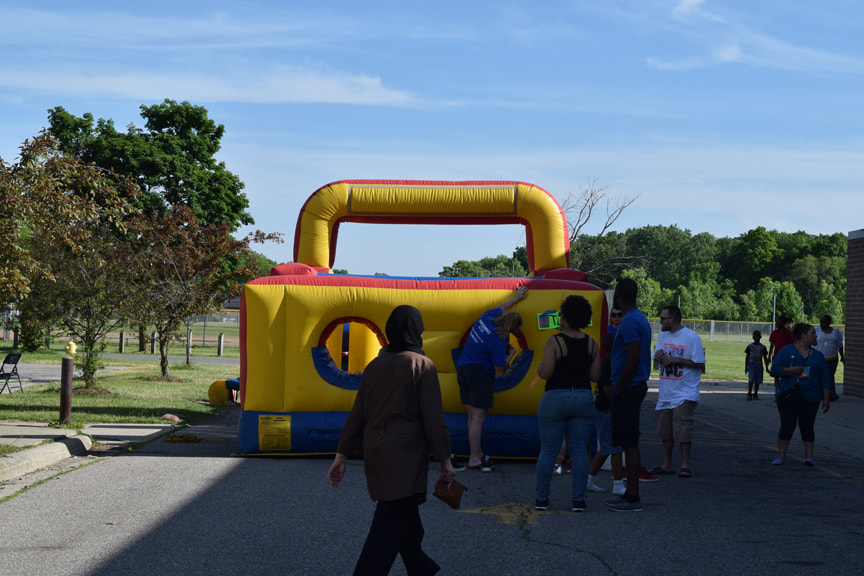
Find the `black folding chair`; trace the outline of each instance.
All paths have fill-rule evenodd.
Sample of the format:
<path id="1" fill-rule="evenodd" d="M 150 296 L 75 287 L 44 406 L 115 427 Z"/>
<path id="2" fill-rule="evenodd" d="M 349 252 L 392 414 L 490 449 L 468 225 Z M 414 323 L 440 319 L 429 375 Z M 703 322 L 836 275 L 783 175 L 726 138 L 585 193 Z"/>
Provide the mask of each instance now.
<path id="1" fill-rule="evenodd" d="M 3 385 L 0 388 L 0 394 L 2 394 L 4 390 L 8 390 L 11 395 L 15 383 L 11 382 L 12 378 L 17 379 L 17 387 L 23 392 L 23 387 L 18 373 L 17 366 L 21 356 L 21 353 L 9 353 L 6 356 L 0 369 L 0 381 Z"/>

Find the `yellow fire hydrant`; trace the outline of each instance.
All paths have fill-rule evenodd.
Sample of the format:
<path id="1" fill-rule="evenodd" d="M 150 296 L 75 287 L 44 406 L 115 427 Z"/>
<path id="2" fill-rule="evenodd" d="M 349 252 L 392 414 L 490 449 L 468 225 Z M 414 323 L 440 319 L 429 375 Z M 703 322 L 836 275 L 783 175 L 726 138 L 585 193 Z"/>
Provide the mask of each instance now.
<path id="1" fill-rule="evenodd" d="M 65 352 L 68 354 L 72 355 L 76 355 L 77 353 L 77 346 L 75 342 L 71 340 L 69 341 L 68 341 L 65 347 Z"/>

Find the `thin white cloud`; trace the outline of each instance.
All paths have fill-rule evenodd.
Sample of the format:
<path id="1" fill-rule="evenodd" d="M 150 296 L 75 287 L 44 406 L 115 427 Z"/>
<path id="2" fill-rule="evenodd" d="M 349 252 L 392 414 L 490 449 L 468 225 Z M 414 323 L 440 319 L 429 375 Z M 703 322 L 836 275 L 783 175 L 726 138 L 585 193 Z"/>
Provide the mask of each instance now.
<path id="1" fill-rule="evenodd" d="M 675 16 L 682 17 L 693 13 L 697 11 L 699 6 L 703 4 L 703 0 L 681 0 L 677 6 L 673 9 L 672 14 Z"/>
<path id="2" fill-rule="evenodd" d="M 203 102 L 296 103 L 335 103 L 382 106 L 412 106 L 418 102 L 407 93 L 387 88 L 379 78 L 335 72 L 327 73 L 295 67 L 273 67 L 255 74 L 233 71 L 223 75 L 129 72 L 95 74 L 88 71 L 77 73 L 46 69 L 38 71 L 0 70 L 0 85 L 9 89 L 94 98 L 115 97 L 139 100 L 158 100 L 170 94 L 172 98 Z"/>
<path id="3" fill-rule="evenodd" d="M 663 71 L 681 71 L 726 64 L 737 64 L 766 68 L 797 70 L 809 72 L 860 75 L 864 74 L 864 60 L 823 50 L 798 46 L 750 28 L 733 15 L 711 11 L 705 0 L 681 0 L 671 12 L 672 30 L 691 41 L 701 55 L 689 55 L 685 58 L 662 58 L 654 56 L 645 59 L 648 66 Z"/>

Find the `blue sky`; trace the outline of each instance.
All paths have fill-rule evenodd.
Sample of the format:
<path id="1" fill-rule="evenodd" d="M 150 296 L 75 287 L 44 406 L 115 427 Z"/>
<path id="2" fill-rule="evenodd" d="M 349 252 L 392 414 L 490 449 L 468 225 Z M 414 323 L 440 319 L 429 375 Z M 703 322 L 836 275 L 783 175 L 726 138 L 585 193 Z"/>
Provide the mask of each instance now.
<path id="1" fill-rule="evenodd" d="M 21 144 L 47 124 L 47 109 L 60 105 L 73 114 L 113 119 L 118 127 L 143 124 L 138 107 L 171 98 L 207 107 L 210 117 L 227 128 L 219 158 L 245 182 L 255 229 L 284 232 L 286 243 L 257 249 L 278 262 L 291 260 L 296 216 L 307 197 L 323 184 L 344 179 L 517 180 L 537 184 L 562 201 L 594 179 L 614 196 L 639 196 L 616 223 L 616 230 L 660 223 L 731 238 L 757 226 L 792 232 L 843 233 L 864 228 L 861 194 L 864 182 L 864 42 L 861 38 L 862 4 L 851 0 L 735 0 L 441 1 L 430 4 L 391 1 L 153 1 L 145 3 L 5 0 L 0 5 L 0 157 L 12 162 Z M 520 226 L 468 227 L 346 225 L 341 226 L 335 266 L 356 274 L 433 275 L 456 260 L 509 254 L 526 240 Z M 602 217 L 585 231 L 595 233 Z"/>

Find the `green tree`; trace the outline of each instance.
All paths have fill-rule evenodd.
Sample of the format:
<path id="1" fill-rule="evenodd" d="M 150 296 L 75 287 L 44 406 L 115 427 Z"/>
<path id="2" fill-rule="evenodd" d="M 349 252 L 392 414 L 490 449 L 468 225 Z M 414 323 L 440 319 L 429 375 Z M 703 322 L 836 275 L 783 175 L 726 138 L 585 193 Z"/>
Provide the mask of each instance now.
<path id="1" fill-rule="evenodd" d="M 180 206 L 167 213 L 150 213 L 128 225 L 136 241 L 127 244 L 134 266 L 139 288 L 135 315 L 146 324 L 155 327 L 160 351 L 160 368 L 163 378 L 171 379 L 167 356 L 170 343 L 178 334 L 179 328 L 193 316 L 206 314 L 218 309 L 224 300 L 241 294 L 243 283 L 257 276 L 257 265 L 249 249 L 249 242 L 280 241 L 280 235 L 257 232 L 242 240 L 232 238 L 227 224 L 200 226 L 188 207 Z"/>
<path id="2" fill-rule="evenodd" d="M 4 207 L 6 222 L 0 229 L 0 302 L 17 304 L 28 297 L 32 280 L 40 275 L 52 278 L 50 271 L 43 268 L 30 249 L 28 239 L 34 236 L 49 235 L 58 242 L 71 247 L 74 252 L 82 251 L 77 242 L 87 235 L 86 224 L 102 218 L 119 219 L 131 208 L 119 198 L 120 194 L 134 198 L 136 191 L 134 184 L 122 180 L 119 187 L 110 187 L 105 172 L 59 153 L 55 139 L 45 132 L 22 144 L 17 162 L 10 164 L 0 158 L 0 203 Z"/>
<path id="3" fill-rule="evenodd" d="M 106 335 L 123 327 L 129 319 L 130 305 L 136 297 L 128 256 L 123 247 L 122 236 L 111 224 L 102 222 L 89 227 L 89 234 L 78 242 L 79 251 L 55 242 L 48 234 L 34 238 L 33 247 L 41 262 L 52 274 L 52 280 L 40 275 L 35 279 L 33 294 L 22 309 L 22 316 L 41 319 L 46 325 L 56 326 L 79 342 L 79 352 L 74 361 L 87 388 L 96 387 L 96 373 L 104 365 L 101 358 L 106 346 Z"/>
<path id="4" fill-rule="evenodd" d="M 809 321 L 816 323 L 823 316 L 827 314 L 831 316 L 834 323 L 845 323 L 845 301 L 841 300 L 837 295 L 837 291 L 834 286 L 826 282 L 822 282 L 815 301 Z"/>
<path id="5" fill-rule="evenodd" d="M 654 225 L 627 231 L 627 253 L 641 258 L 648 276 L 655 279 L 664 287 L 671 288 L 687 284 L 693 263 L 690 256 L 691 236 L 690 230 L 682 230 L 675 225 L 669 226 Z"/>
<path id="6" fill-rule="evenodd" d="M 783 315 L 791 317 L 795 322 L 802 321 L 803 302 L 794 284 L 788 281 L 777 282 L 776 303 L 777 316 Z"/>
<path id="7" fill-rule="evenodd" d="M 740 293 L 754 288 L 759 279 L 765 276 L 772 276 L 773 264 L 781 259 L 783 252 L 778 248 L 775 236 L 770 233 L 763 227 L 757 227 L 738 237 L 732 247 L 732 272 L 730 276 L 735 278 L 736 286 Z"/>
<path id="8" fill-rule="evenodd" d="M 17 266 L 16 271 L 3 271 L 7 281 L 0 289 L 6 299 L 16 305 L 21 313 L 20 324 L 31 334 L 44 335 L 50 327 L 61 326 L 67 334 L 81 339 L 82 347 L 79 363 L 87 386 L 93 386 L 101 354 L 100 344 L 104 329 L 121 315 L 110 300 L 122 294 L 123 286 L 113 286 L 112 274 L 125 268 L 124 260 L 116 257 L 116 248 L 121 241 L 125 219 L 136 211 L 124 198 L 134 199 L 138 189 L 133 182 L 124 180 L 71 156 L 59 153 L 56 142 L 50 135 L 44 133 L 22 145 L 19 163 L 11 165 L 0 162 L 0 190 L 13 217 L 1 247 L 3 266 Z M 111 182 L 119 182 L 122 187 L 114 186 Z"/>
<path id="9" fill-rule="evenodd" d="M 476 261 L 468 261 L 462 260 L 458 261 L 451 266 L 445 266 L 438 277 L 523 277 L 528 275 L 528 271 L 522 267 L 522 264 L 518 258 L 501 255 L 495 257 L 489 257 Z"/>
<path id="10" fill-rule="evenodd" d="M 664 290 L 657 281 L 649 277 L 644 269 L 638 268 L 629 270 L 622 271 L 621 278 L 629 278 L 635 281 L 638 287 L 637 302 L 637 306 L 645 315 L 654 317 L 658 316 L 663 307 L 672 303 L 672 292 L 668 290 Z M 612 283 L 610 289 L 614 289 L 618 281 Z"/>
<path id="11" fill-rule="evenodd" d="M 220 149 L 225 127 L 209 119 L 206 108 L 185 102 L 180 103 L 167 99 L 160 104 L 140 107 L 145 123 L 143 130 L 130 124 L 125 132 L 116 131 L 113 120 L 99 119 L 96 123 L 89 112 L 78 118 L 59 107 L 49 110 L 50 131 L 57 137 L 62 152 L 80 157 L 86 162 L 135 179 L 143 193 L 138 200 L 141 208 L 148 212 L 155 210 L 166 212 L 173 206 L 187 206 L 203 225 L 227 224 L 232 232 L 240 226 L 255 223 L 247 211 L 249 204 L 243 191 L 244 184 L 220 162 L 214 156 Z"/>

